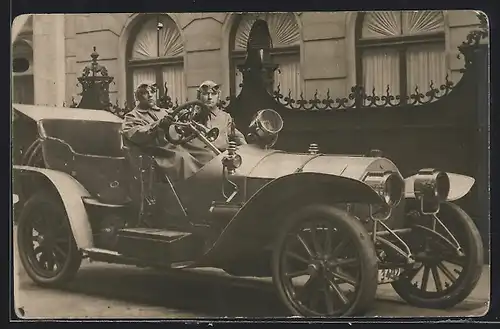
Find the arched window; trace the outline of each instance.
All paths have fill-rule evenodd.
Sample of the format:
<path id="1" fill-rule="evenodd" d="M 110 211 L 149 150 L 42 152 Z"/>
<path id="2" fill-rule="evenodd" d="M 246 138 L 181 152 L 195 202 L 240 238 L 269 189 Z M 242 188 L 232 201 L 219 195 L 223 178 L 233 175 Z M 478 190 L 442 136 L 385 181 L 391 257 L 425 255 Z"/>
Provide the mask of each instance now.
<path id="1" fill-rule="evenodd" d="M 300 60 L 300 34 L 299 27 L 293 13 L 247 13 L 239 16 L 235 21 L 232 31 L 230 40 L 231 58 L 231 95 L 238 95 L 241 89 L 242 76 L 241 72 L 237 69 L 237 65 L 244 63 L 249 34 L 253 24 L 257 19 L 261 19 L 267 22 L 273 45 L 271 52 L 271 57 L 274 63 L 279 64 L 279 68 L 275 74 L 275 90 L 279 83 L 282 94 L 288 94 L 289 89 L 293 98 L 297 98 L 300 93 L 301 87 Z"/>
<path id="2" fill-rule="evenodd" d="M 19 38 L 14 42 L 13 47 L 12 72 L 13 70 L 13 103 L 30 104 L 34 104 L 34 87 L 33 64 L 33 53 L 32 42 L 27 38 L 31 38 L 31 36 L 26 36 L 27 39 Z"/>
<path id="3" fill-rule="evenodd" d="M 185 102 L 186 94 L 183 57 L 184 47 L 179 29 L 173 20 L 167 15 L 145 15 L 136 25 L 127 44 L 127 100 L 129 104 L 135 104 L 134 95 L 134 91 L 137 86 L 142 83 L 155 83 L 160 87 L 158 91 L 158 97 L 162 97 L 164 92 L 163 86 L 166 82 L 168 89 L 168 94 L 172 99 L 175 104 L 176 99 L 179 103 Z"/>
<path id="4" fill-rule="evenodd" d="M 356 29 L 357 53 L 357 71 L 356 76 L 357 84 L 363 86 L 369 95 L 375 87 L 375 95 L 384 95 L 389 85 L 391 95 L 409 95 L 415 92 L 415 87 L 418 86 L 420 92 L 428 92 L 431 81 L 438 86 L 444 83 L 447 72 L 445 44 L 444 19 L 442 11 L 378 11 L 380 12 L 359 13 Z"/>

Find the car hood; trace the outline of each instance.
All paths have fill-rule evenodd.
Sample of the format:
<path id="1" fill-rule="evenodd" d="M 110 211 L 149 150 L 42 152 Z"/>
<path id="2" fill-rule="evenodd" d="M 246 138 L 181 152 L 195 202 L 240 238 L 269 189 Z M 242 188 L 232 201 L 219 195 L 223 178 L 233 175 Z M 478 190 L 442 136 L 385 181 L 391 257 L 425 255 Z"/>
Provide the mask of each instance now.
<path id="1" fill-rule="evenodd" d="M 307 153 L 292 153 L 283 151 L 262 149 L 252 145 L 243 145 L 238 148 L 237 153 L 242 157 L 242 164 L 231 177 L 231 181 L 243 188 L 236 198 L 236 202 L 244 202 L 265 184 L 270 181 L 299 172 L 309 172 L 340 176 L 356 180 L 361 180 L 367 171 L 391 170 L 398 172 L 396 167 L 389 159 L 347 155 L 311 154 Z M 216 157 L 185 181 L 178 183 L 176 189 L 181 199 L 193 216 L 206 216 L 206 211 L 212 204 L 214 200 L 224 200 L 228 198 L 222 192 L 221 176 L 223 172 L 222 159 L 227 154 L 227 150 Z"/>
<path id="2" fill-rule="evenodd" d="M 310 153 L 291 153 L 283 151 L 273 150 L 263 150 L 250 145 L 246 145 L 239 148 L 238 153 L 242 158 L 242 166 L 237 170 L 236 175 L 252 178 L 273 179 L 299 172 L 310 172 L 327 174 L 341 176 L 356 179 L 360 179 L 368 171 L 384 171 L 388 170 L 392 171 L 399 172 L 393 162 L 388 159 L 379 157 L 369 157 L 353 155 L 309 154 Z"/>

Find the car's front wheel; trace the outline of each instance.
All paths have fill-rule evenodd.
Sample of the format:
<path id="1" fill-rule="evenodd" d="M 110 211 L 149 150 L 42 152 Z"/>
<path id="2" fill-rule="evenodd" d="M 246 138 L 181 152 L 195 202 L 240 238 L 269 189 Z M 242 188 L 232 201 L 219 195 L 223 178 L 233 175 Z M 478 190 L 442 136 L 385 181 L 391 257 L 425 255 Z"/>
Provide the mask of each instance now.
<path id="1" fill-rule="evenodd" d="M 74 277 L 81 265 L 82 257 L 76 246 L 66 212 L 58 197 L 46 191 L 35 193 L 26 203 L 19 219 L 17 230 L 17 243 L 20 260 L 29 277 L 37 284 L 47 286 L 54 286 L 68 281 Z"/>
<path id="2" fill-rule="evenodd" d="M 285 223 L 280 229 L 273 252 L 272 263 L 273 281 L 283 302 L 294 315 L 305 316 L 321 316 L 336 317 L 353 315 L 365 312 L 373 304 L 378 284 L 377 276 L 378 270 L 377 258 L 373 244 L 367 231 L 358 220 L 341 210 L 329 205 L 318 204 L 304 207 L 286 218 Z"/>
<path id="3" fill-rule="evenodd" d="M 424 308 L 435 308 L 439 309 L 453 307 L 467 298 L 476 286 L 480 278 L 483 268 L 483 246 L 480 234 L 472 219 L 458 206 L 452 203 L 446 202 L 441 204 L 440 210 L 437 215 L 444 227 L 438 222 L 434 222 L 430 216 L 419 215 L 416 211 L 409 217 L 413 232 L 408 238 L 408 242 L 419 265 L 412 269 L 407 271 L 396 281 L 391 284 L 400 297 L 412 305 Z M 460 246 L 461 253 L 457 252 L 457 241 Z"/>

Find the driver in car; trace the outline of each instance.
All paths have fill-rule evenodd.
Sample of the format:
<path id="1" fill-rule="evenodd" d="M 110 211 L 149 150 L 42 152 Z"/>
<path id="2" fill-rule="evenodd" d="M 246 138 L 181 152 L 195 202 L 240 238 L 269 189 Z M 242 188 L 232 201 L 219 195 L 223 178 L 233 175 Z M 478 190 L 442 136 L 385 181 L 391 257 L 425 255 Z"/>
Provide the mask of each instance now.
<path id="1" fill-rule="evenodd" d="M 169 110 L 157 107 L 155 101 L 155 88 L 146 84 L 141 84 L 134 94 L 139 103 L 133 110 L 126 114 L 122 126 L 122 134 L 127 141 L 137 146 L 155 150 L 155 160 L 158 165 L 173 181 L 186 179 L 196 172 L 207 163 L 214 158 L 215 153 L 197 138 L 181 145 L 174 145 L 166 141 L 164 128 L 167 121 L 171 119 Z M 210 129 L 215 127 L 219 128 L 219 136 L 213 143 L 221 152 L 227 149 L 230 139 L 241 145 L 246 144 L 244 135 L 234 127 L 233 120 L 230 115 L 219 107 L 220 99 L 220 86 L 212 81 L 204 81 L 197 90 L 197 98 L 207 106 L 205 110 L 197 108 L 200 115 L 197 116 L 203 125 Z"/>

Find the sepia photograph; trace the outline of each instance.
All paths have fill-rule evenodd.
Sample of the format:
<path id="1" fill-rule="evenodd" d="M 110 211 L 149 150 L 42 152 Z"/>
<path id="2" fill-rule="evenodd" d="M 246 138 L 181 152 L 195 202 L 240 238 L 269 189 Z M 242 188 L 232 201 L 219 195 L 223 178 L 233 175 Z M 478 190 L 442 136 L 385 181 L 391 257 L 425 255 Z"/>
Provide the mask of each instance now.
<path id="1" fill-rule="evenodd" d="M 11 248 L 14 315 L 18 320 L 67 319 L 250 319 L 269 318 L 297 319 L 481 317 L 490 307 L 490 199 L 489 148 L 490 58 L 489 23 L 485 12 L 470 10 L 395 10 L 389 11 L 219 12 L 26 14 L 13 18 L 11 29 Z"/>

